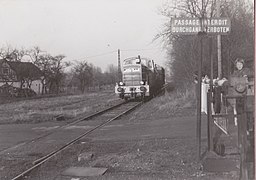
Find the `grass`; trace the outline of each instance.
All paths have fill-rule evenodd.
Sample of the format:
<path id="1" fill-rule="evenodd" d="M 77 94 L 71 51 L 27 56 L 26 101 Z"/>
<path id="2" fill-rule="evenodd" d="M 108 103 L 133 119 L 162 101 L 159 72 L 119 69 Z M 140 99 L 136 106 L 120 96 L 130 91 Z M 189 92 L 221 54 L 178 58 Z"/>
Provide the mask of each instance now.
<path id="1" fill-rule="evenodd" d="M 156 101 L 154 104 L 156 108 L 160 111 L 167 111 L 168 113 L 168 114 L 176 112 L 179 109 L 186 108 L 190 108 L 195 107 L 196 97 L 195 89 L 193 88 L 189 88 L 189 87 L 185 89 L 177 89 L 164 95 L 156 99 Z"/>
<path id="2" fill-rule="evenodd" d="M 134 112 L 131 116 L 129 120 L 129 122 L 136 122 L 140 119 L 149 119 L 154 118 L 154 117 L 157 112 L 157 117 L 160 118 L 168 118 L 174 115 L 176 116 L 185 115 L 191 115 L 195 112 L 194 110 L 196 107 L 196 94 L 195 90 L 191 87 L 186 87 L 188 88 L 182 89 L 183 90 L 178 89 L 168 92 L 161 96 L 159 96 L 153 99 L 140 108 L 140 110 Z M 181 111 L 185 108 L 188 109 L 192 109 L 190 110 Z"/>
<path id="3" fill-rule="evenodd" d="M 36 123 L 41 122 L 50 121 L 54 120 L 56 116 L 61 115 L 68 119 L 73 118 L 81 114 L 90 112 L 98 108 L 107 102 L 112 102 L 110 101 L 116 99 L 114 93 L 86 93 L 88 94 L 77 95 L 73 95 L 57 97 L 45 98 L 36 99 L 21 101 L 13 102 L 0 105 L 0 124 L 13 123 Z"/>

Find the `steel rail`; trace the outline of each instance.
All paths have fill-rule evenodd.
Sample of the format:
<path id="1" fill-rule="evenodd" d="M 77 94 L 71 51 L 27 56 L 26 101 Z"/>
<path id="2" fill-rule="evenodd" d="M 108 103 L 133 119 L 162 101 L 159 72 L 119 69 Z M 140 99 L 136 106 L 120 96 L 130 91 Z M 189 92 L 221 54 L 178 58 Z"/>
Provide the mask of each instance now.
<path id="1" fill-rule="evenodd" d="M 33 166 L 15 177 L 10 180 L 17 180 L 23 177 L 30 172 L 44 163 L 70 146 L 85 136 L 98 129 L 104 126 L 117 119 L 133 110 L 139 106 L 143 104 L 143 102 L 139 102 L 134 106 L 133 106 L 127 110 L 123 112 L 111 119 L 107 120 L 107 121 L 102 123 L 95 127 L 90 130 L 87 131 L 71 141 L 65 144 L 65 145 L 58 149 L 39 159 L 33 162 L 34 166 Z"/>
<path id="2" fill-rule="evenodd" d="M 7 148 L 0 151 L 0 155 L 6 152 L 7 151 L 23 146 L 36 141 L 53 134 L 57 132 L 57 130 L 65 128 L 78 123 L 82 121 L 85 121 L 102 114 L 113 109 L 118 107 L 128 102 L 123 102 L 121 103 L 120 103 L 111 107 L 105 109 L 98 112 L 96 112 L 92 114 L 85 117 L 81 117 L 74 118 L 74 121 L 65 125 L 55 128 L 53 132 L 50 132 L 40 136 L 32 139 L 25 142 L 23 142 L 14 146 L 10 147 Z"/>

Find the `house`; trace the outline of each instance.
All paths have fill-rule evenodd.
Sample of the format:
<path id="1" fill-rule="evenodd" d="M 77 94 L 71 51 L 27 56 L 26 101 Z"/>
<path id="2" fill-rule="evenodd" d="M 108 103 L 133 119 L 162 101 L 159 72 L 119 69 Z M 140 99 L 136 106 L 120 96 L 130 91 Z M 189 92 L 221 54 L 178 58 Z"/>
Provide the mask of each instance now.
<path id="1" fill-rule="evenodd" d="M 41 80 L 43 76 L 41 71 L 38 67 L 33 64 L 29 62 L 8 61 L 4 59 L 0 59 L 0 87 L 4 85 L 10 85 L 14 87 L 21 88 L 29 88 L 36 92 L 38 94 L 40 94 L 42 90 L 42 84 Z"/>

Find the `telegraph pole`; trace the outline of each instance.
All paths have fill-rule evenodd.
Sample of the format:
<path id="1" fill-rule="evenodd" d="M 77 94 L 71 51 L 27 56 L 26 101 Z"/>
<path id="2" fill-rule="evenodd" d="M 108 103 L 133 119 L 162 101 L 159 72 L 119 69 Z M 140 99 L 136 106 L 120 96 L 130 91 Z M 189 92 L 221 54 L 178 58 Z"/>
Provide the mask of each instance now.
<path id="1" fill-rule="evenodd" d="M 118 49 L 118 81 L 121 81 L 122 79 L 121 67 L 120 56 L 120 49 Z"/>
<path id="2" fill-rule="evenodd" d="M 218 67 L 218 76 L 221 80 L 222 76 L 222 67 L 221 52 L 221 35 L 218 34 L 217 37 L 217 51 Z M 221 17 L 220 16 L 220 0 L 216 0 L 216 4 L 217 18 Z"/>

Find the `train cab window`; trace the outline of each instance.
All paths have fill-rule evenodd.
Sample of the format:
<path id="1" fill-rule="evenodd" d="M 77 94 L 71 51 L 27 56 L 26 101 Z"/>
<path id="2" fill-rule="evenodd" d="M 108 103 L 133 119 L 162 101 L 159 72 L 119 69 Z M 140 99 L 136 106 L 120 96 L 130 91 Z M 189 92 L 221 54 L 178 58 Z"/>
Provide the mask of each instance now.
<path id="1" fill-rule="evenodd" d="M 137 64 L 137 60 L 139 59 L 128 59 L 130 60 L 126 60 L 125 59 L 124 64 L 127 65 Z"/>
<path id="2" fill-rule="evenodd" d="M 135 58 L 133 59 L 128 59 L 124 60 L 123 64 L 126 65 L 130 65 L 141 64 L 147 66 L 148 66 L 148 63 L 146 59 L 140 58 L 142 59 Z"/>
<path id="3" fill-rule="evenodd" d="M 126 65 L 132 64 L 130 65 L 135 64 L 140 64 L 141 62 L 141 60 L 139 59 L 131 59 L 129 60 L 125 60 L 124 63 Z"/>
<path id="4" fill-rule="evenodd" d="M 132 60 L 125 60 L 124 63 L 125 65 L 132 64 Z"/>

